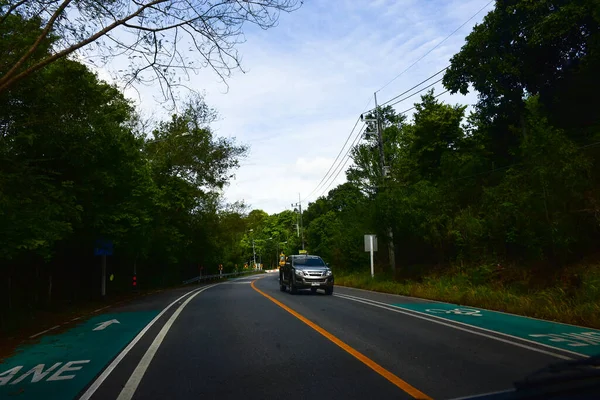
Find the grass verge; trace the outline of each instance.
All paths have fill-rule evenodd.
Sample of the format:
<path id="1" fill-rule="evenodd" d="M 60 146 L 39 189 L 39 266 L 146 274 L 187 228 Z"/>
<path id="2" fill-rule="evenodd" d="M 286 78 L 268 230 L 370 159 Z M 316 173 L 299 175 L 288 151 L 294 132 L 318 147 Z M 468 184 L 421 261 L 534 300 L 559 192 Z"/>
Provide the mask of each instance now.
<path id="1" fill-rule="evenodd" d="M 591 327 L 600 329 L 600 265 L 578 267 L 576 271 L 571 270 L 568 276 L 576 276 L 577 280 L 556 278 L 554 284 L 543 287 L 534 287 L 531 276 L 523 276 L 519 279 L 506 279 L 494 273 L 494 269 L 485 267 L 469 268 L 455 268 L 429 275 L 419 281 L 413 280 L 396 281 L 383 275 L 371 278 L 369 273 L 336 273 L 336 284 L 380 292 L 410 296 L 499 311 L 554 321 Z"/>

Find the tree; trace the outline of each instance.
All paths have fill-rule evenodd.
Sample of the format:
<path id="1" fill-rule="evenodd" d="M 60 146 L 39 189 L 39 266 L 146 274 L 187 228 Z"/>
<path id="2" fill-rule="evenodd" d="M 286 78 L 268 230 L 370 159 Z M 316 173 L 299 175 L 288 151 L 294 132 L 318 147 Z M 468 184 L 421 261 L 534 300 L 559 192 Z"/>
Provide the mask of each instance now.
<path id="1" fill-rule="evenodd" d="M 411 177 L 405 175 L 405 181 L 412 182 L 422 179 L 434 181 L 446 175 L 446 165 L 442 165 L 447 159 L 448 155 L 460 149 L 464 135 L 461 125 L 466 107 L 457 105 L 453 107 L 442 103 L 435 99 L 432 90 L 421 97 L 421 103 L 415 104 L 414 124 L 404 126 L 406 133 L 403 137 L 404 143 L 407 147 L 400 163 L 410 162 L 410 168 L 407 172 Z"/>
<path id="2" fill-rule="evenodd" d="M 207 126 L 214 120 L 215 112 L 206 106 L 202 98 L 195 98 L 182 113 L 173 115 L 170 121 L 161 122 L 153 132 L 154 139 L 146 143 L 146 151 L 153 167 L 159 174 L 173 176 L 184 180 L 195 188 L 222 189 L 232 176 L 228 173 L 239 166 L 238 159 L 246 153 L 248 147 L 236 145 L 234 141 L 219 137 L 215 138 Z"/>
<path id="3" fill-rule="evenodd" d="M 518 146 L 521 136 L 525 135 L 525 97 L 540 94 L 540 102 L 549 108 L 552 123 L 562 128 L 573 127 L 587 127 L 598 123 L 597 110 L 600 104 L 596 94 L 600 88 L 600 80 L 596 72 L 600 67 L 600 7 L 596 0 L 574 1 L 570 0 L 548 1 L 502 0 L 496 2 L 496 6 L 468 36 L 462 50 L 452 57 L 450 66 L 444 76 L 444 84 L 452 93 L 459 92 L 467 94 L 470 84 L 478 93 L 479 117 L 489 126 L 488 131 L 496 153 L 506 161 L 510 161 L 510 151 Z M 574 129 L 572 134 L 581 135 L 581 129 Z"/>
<path id="4" fill-rule="evenodd" d="M 369 122 L 365 131 L 364 141 L 360 143 L 351 150 L 351 156 L 353 163 L 348 169 L 346 174 L 348 180 L 356 184 L 361 190 L 370 195 L 375 195 L 378 187 L 381 183 L 382 173 L 379 154 L 377 129 L 374 122 Z M 397 157 L 400 137 L 401 127 L 406 120 L 405 116 L 397 114 L 391 106 L 385 106 L 369 113 L 364 116 L 368 119 L 375 119 L 375 112 L 379 113 L 379 119 L 382 132 L 384 150 L 385 166 L 393 166 L 397 161 Z"/>
<path id="5" fill-rule="evenodd" d="M 322 197 L 309 204 L 305 212 L 307 216 L 306 230 L 307 244 L 310 252 L 318 254 L 337 268 L 342 269 L 352 269 L 360 266 L 367 262 L 367 257 L 363 250 L 363 235 L 372 229 L 372 209 L 367 198 L 355 184 L 347 182 L 329 191 L 327 197 Z"/>
<path id="6" fill-rule="evenodd" d="M 133 114 L 131 106 L 115 88 L 102 83 L 81 64 L 67 60 L 62 60 L 13 93 L 12 98 L 4 103 L 0 117 L 4 125 L 2 148 L 7 179 L 18 179 L 6 187 L 7 198 L 27 198 L 33 195 L 31 206 L 43 210 L 46 203 L 57 219 L 51 218 L 17 222 L 18 218 L 30 214 L 16 211 L 6 215 L 15 221 L 9 225 L 14 228 L 46 232 L 41 236 L 23 231 L 24 237 L 37 248 L 49 251 L 55 242 L 65 236 L 52 233 L 57 229 L 65 234 L 70 232 L 82 223 L 99 227 L 107 233 L 112 230 L 110 218 L 104 218 L 106 212 L 113 212 L 112 206 L 117 206 L 143 171 L 136 168 L 134 164 L 140 160 L 139 143 L 130 133 L 125 124 Z M 107 199 L 104 203 L 92 202 L 93 192 L 100 193 Z M 12 242 L 22 236 L 13 230 L 6 242 Z M 3 256 L 13 254 L 6 247 Z M 15 251 L 24 245 L 17 242 Z M 127 219 L 122 215 L 120 227 Z M 54 239 L 42 239 L 43 235 Z M 34 249 L 31 244 L 24 248 Z M 44 194 L 43 187 L 50 191 Z M 135 208 L 131 212 L 136 215 Z"/>
<path id="7" fill-rule="evenodd" d="M 236 47 L 243 39 L 243 25 L 249 22 L 265 30 L 277 24 L 280 11 L 291 12 L 299 7 L 299 0 L 216 1 L 198 0 L 151 0 L 143 2 L 132 0 L 1 0 L 0 5 L 0 26 L 7 35 L 19 41 L 17 51 L 0 54 L 2 60 L 0 74 L 0 95 L 33 73 L 58 60 L 75 53 L 87 60 L 97 57 L 104 63 L 117 56 L 126 56 L 129 63 L 126 71 L 122 71 L 122 78 L 129 84 L 159 82 L 165 96 L 173 98 L 172 87 L 181 85 L 180 77 L 209 66 L 223 79 L 229 76 L 232 70 L 241 66 Z M 17 18 L 36 22 L 42 29 L 37 35 L 20 35 L 21 31 L 12 29 L 12 23 Z M 52 53 L 40 54 L 39 49 L 49 41 L 54 45 Z"/>
<path id="8" fill-rule="evenodd" d="M 5 326 L 7 313 L 13 317 L 28 316 L 29 311 L 65 302 L 76 302 L 99 296 L 99 263 L 94 254 L 94 241 L 100 238 L 110 239 L 114 244 L 114 253 L 108 262 L 109 272 L 117 277 L 109 286 L 109 293 L 130 289 L 132 271 L 136 268 L 139 285 L 147 288 L 178 283 L 197 273 L 198 263 L 216 267 L 222 253 L 216 238 L 219 233 L 220 190 L 227 184 L 246 149 L 232 140 L 215 137 L 209 127 L 213 112 L 197 97 L 185 111 L 159 124 L 154 131 L 155 140 L 151 143 L 144 140 L 150 132 L 138 132 L 136 111 L 118 89 L 101 81 L 84 64 L 62 58 L 0 96 L 0 226 L 0 239 L 4 247 L 0 255 L 1 275 L 2 296 L 8 305 L 0 311 L 0 325 Z M 0 36 L 0 47 L 7 46 L 6 42 Z"/>

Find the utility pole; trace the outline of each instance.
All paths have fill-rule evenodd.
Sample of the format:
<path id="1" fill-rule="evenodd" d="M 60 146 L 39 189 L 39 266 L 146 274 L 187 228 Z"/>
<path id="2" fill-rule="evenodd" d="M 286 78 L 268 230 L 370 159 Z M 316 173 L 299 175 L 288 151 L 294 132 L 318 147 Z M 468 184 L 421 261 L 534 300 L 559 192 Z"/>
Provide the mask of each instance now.
<path id="1" fill-rule="evenodd" d="M 254 238 L 252 239 L 253 251 L 253 257 L 254 267 L 255 269 L 257 265 L 256 262 L 256 256 L 255 245 Z"/>
<path id="2" fill-rule="evenodd" d="M 302 212 L 302 206 L 300 192 L 299 195 L 299 212 L 300 226 L 301 238 L 302 246 L 302 250 L 304 250 L 305 249 L 304 240 L 303 221 Z"/>
<path id="3" fill-rule="evenodd" d="M 374 95 L 375 109 L 376 129 L 378 140 L 379 157 L 380 161 L 380 165 L 382 176 L 382 181 L 386 176 L 386 170 L 384 154 L 383 139 L 378 107 L 377 100 L 377 95 L 375 91 Z"/>
<path id="4" fill-rule="evenodd" d="M 385 164 L 383 136 L 380 117 L 377 100 L 377 92 L 374 93 L 375 111 L 375 120 L 378 142 L 379 160 L 381 171 L 381 178 L 378 189 L 380 193 L 385 186 L 384 182 L 388 174 L 388 168 Z M 388 241 L 389 261 L 392 272 L 395 276 L 396 267 L 395 262 L 395 255 L 393 231 L 390 225 L 386 229 L 387 231 Z M 364 122 L 370 121 L 362 118 Z"/>
<path id="5" fill-rule="evenodd" d="M 301 237 L 302 250 L 306 249 L 305 248 L 304 239 L 304 235 L 302 227 L 302 209 L 301 196 L 299 192 L 299 202 L 295 204 L 292 204 L 292 207 L 297 207 L 298 212 L 297 223 L 298 236 Z"/>
<path id="6" fill-rule="evenodd" d="M 256 256 L 255 245 L 254 238 L 253 229 L 251 229 L 248 231 L 252 233 L 252 238 L 253 256 L 254 268 L 256 268 Z"/>

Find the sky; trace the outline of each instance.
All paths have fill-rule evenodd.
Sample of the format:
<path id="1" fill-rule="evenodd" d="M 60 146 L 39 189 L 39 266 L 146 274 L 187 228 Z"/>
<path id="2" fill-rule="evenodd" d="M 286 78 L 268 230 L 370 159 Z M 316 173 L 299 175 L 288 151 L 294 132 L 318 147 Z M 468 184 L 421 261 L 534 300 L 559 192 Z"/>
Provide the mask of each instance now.
<path id="1" fill-rule="evenodd" d="M 217 135 L 233 138 L 251 149 L 223 194 L 228 202 L 243 201 L 252 208 L 274 213 L 289 209 L 300 197 L 304 206 L 346 180 L 343 171 L 334 180 L 314 190 L 330 168 L 361 113 L 373 105 L 373 94 L 376 90 L 379 103 L 394 97 L 447 66 L 452 55 L 459 51 L 471 29 L 493 8 L 493 2 L 453 35 L 432 51 L 434 47 L 487 4 L 489 0 L 307 0 L 300 9 L 290 14 L 281 14 L 278 26 L 267 31 L 251 27 L 245 30 L 246 41 L 238 47 L 245 72 L 235 71 L 225 85 L 215 73 L 207 69 L 190 78 L 189 86 L 204 93 L 206 102 L 218 111 L 219 119 L 211 126 Z M 159 88 L 151 87 L 141 91 L 141 98 L 131 90 L 126 91 L 146 114 L 169 115 L 155 98 L 160 97 Z M 439 98 L 447 103 L 472 105 L 476 102 L 476 94 L 471 93 L 466 96 L 445 94 Z M 398 112 L 412 107 L 419 95 L 395 106 Z M 393 79 L 430 50 L 428 55 L 397 78 Z M 445 91 L 440 82 L 436 87 L 436 94 Z"/>

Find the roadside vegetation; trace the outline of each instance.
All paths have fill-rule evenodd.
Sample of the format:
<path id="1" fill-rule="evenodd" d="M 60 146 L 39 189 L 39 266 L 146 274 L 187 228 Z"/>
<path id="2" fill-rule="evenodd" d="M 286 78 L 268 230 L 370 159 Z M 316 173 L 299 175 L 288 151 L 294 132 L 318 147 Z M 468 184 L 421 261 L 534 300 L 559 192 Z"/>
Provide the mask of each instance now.
<path id="1" fill-rule="evenodd" d="M 557 276 L 555 282 L 547 283 L 536 282 L 532 275 L 525 270 L 509 270 L 492 267 L 452 268 L 425 276 L 418 280 L 409 279 L 395 280 L 385 274 L 378 274 L 373 280 L 368 272 L 342 272 L 336 275 L 336 284 L 346 286 L 386 293 L 410 296 L 446 302 L 464 306 L 470 306 L 511 313 L 554 321 L 592 327 L 600 330 L 600 264 L 584 264 L 565 269 L 563 277 Z"/>
<path id="2" fill-rule="evenodd" d="M 278 253 L 297 254 L 304 242 L 308 252 L 321 255 L 333 268 L 340 284 L 434 299 L 599 327 L 600 279 L 596 258 L 600 241 L 600 5 L 597 0 L 559 1 L 497 0 L 495 8 L 474 28 L 443 74 L 443 85 L 452 93 L 476 90 L 479 98 L 474 107 L 443 103 L 433 91 L 416 98 L 412 117 L 386 103 L 364 115 L 381 121 L 387 177 L 381 175 L 376 135 L 365 135 L 352 149 L 347 182 L 331 189 L 321 186 L 322 195 L 302 210 L 303 229 L 299 229 L 300 213 L 290 210 L 270 215 L 240 203 L 226 204 L 221 194 L 247 151 L 245 146 L 214 134 L 210 127 L 217 113 L 197 95 L 178 103 L 177 111 L 161 121 L 147 121 L 118 88 L 102 81 L 76 57 L 56 56 L 56 50 L 94 34 L 89 29 L 75 35 L 85 18 L 71 21 L 66 13 L 54 27 L 45 16 L 58 2 L 0 0 L 0 165 L 0 330 L 11 329 L 43 310 L 55 310 L 97 300 L 100 293 L 100 259 L 93 253 L 97 239 L 111 240 L 115 247 L 107 268 L 109 296 L 131 291 L 134 267 L 139 289 L 165 287 L 198 275 L 238 270 L 257 261 L 267 268 L 276 265 Z M 378 234 L 377 278 L 368 277 L 369 259 L 363 248 L 364 234 Z M 80 6 L 97 1 L 76 2 L 80 10 L 111 19 L 125 2 L 116 1 L 100 8 Z M 265 0 L 265 6 L 292 12 L 298 2 Z M 134 73 L 163 67 L 134 64 L 130 66 L 136 78 L 146 79 Z M 170 99 L 176 76 L 157 78 L 164 83 Z M 229 2 L 224 2 L 224 13 L 240 12 Z M 366 132 L 375 132 L 374 123 L 367 122 Z M 226 20 L 244 23 L 244 15 Z M 155 49 L 156 35 L 146 43 Z M 236 66 L 225 64 L 225 73 Z"/>
<path id="3" fill-rule="evenodd" d="M 307 251 L 323 256 L 334 268 L 340 284 L 488 308 L 561 321 L 600 327 L 600 275 L 597 258 L 600 240 L 600 77 L 600 3 L 593 0 L 556 2 L 513 0 L 496 2 L 496 7 L 471 32 L 443 75 L 443 84 L 451 92 L 478 91 L 478 101 L 472 109 L 439 101 L 435 92 L 425 93 L 415 105 L 411 119 L 386 103 L 365 115 L 382 121 L 385 162 L 390 174 L 382 178 L 376 135 L 366 135 L 351 151 L 352 162 L 346 174 L 348 180 L 310 203 L 303 214 Z M 370 280 L 368 255 L 363 248 L 364 234 L 377 234 L 379 246 L 375 259 L 377 277 Z M 376 132 L 374 123 L 368 122 L 365 131 Z M 393 263 L 389 250 L 393 242 Z M 394 235 L 390 242 L 388 228 Z"/>
<path id="4" fill-rule="evenodd" d="M 55 314 L 85 310 L 101 301 L 107 304 L 131 294 L 173 286 L 199 274 L 217 273 L 221 264 L 224 273 L 243 268 L 241 255 L 229 247 L 245 232 L 246 211 L 244 204 L 226 204 L 221 191 L 230 181 L 248 149 L 233 139 L 216 136 L 210 126 L 218 115 L 199 95 L 180 93 L 182 75 L 210 67 L 224 79 L 238 66 L 237 44 L 243 33 L 242 25 L 254 24 L 266 29 L 276 24 L 279 12 L 294 11 L 299 5 L 293 0 L 263 0 L 241 7 L 235 1 L 204 5 L 187 2 L 160 1 L 149 4 L 126 1 L 24 1 L 0 0 L 0 271 L 0 335 L 42 320 L 53 321 Z M 173 114 L 158 118 L 146 118 L 117 86 L 104 82 L 89 67 L 120 57 L 129 66 L 117 72 L 121 82 L 142 85 L 159 82 Z M 113 253 L 106 258 L 106 298 L 101 299 L 101 259 L 95 253 L 98 241 L 112 243 Z M 193 49 L 180 41 L 181 35 L 199 31 Z"/>

